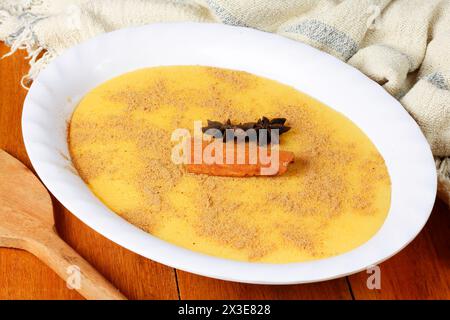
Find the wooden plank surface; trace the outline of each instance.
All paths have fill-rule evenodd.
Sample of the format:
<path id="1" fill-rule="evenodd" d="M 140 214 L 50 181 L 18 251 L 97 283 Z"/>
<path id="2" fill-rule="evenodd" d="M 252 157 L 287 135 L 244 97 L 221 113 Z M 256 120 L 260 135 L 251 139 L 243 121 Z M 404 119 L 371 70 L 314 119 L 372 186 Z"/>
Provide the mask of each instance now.
<path id="1" fill-rule="evenodd" d="M 366 299 L 389 298 L 450 298 L 450 247 L 449 243 L 450 221 L 450 213 L 447 207 L 440 202 L 436 205 L 430 221 L 416 240 L 402 252 L 381 265 L 382 279 L 382 289 L 374 291 L 366 289 L 366 280 L 368 275 L 364 272 L 345 278 L 315 284 L 288 286 L 266 286 L 242 284 L 211 279 L 175 270 L 151 261 L 118 246 L 87 227 L 63 207 L 54 199 L 56 227 L 62 238 L 66 241 L 124 293 L 131 299 L 328 299 Z M 0 299 L 81 299 L 77 293 L 66 288 L 65 283 L 61 280 L 47 267 L 30 254 L 17 250 L 0 248 Z M 20 120 L 23 101 L 26 93 L 19 85 L 21 76 L 26 73 L 28 66 L 24 58 L 25 54 L 21 52 L 0 61 L 0 146 L 30 167 L 30 163 L 25 151 L 21 135 Z M 0 43 L 0 56 L 9 51 L 6 46 Z"/>
<path id="2" fill-rule="evenodd" d="M 342 278 L 334 280 L 319 283 L 298 285 L 282 285 L 278 286 L 245 284 L 212 279 L 200 276 L 177 270 L 179 288 L 180 290 L 180 298 L 188 300 L 207 299 L 228 299 L 235 300 L 239 299 L 254 300 L 278 299 L 287 300 L 294 300 L 298 299 L 311 300 L 319 299 L 348 300 L 352 298 L 346 278 Z"/>
<path id="3" fill-rule="evenodd" d="M 359 273 L 348 277 L 356 299 L 450 299 L 450 211 L 443 202 L 437 201 L 430 218 L 425 227 L 416 239 L 402 251 L 390 259 L 380 265 L 381 279 L 381 290 L 368 290 L 366 285 L 367 273 Z"/>

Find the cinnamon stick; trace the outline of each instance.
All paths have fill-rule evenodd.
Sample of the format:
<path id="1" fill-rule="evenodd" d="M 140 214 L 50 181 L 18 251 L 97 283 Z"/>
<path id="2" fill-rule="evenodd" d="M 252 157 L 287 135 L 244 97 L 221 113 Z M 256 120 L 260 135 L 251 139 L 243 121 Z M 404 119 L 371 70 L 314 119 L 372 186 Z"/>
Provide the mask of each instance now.
<path id="1" fill-rule="evenodd" d="M 249 143 L 245 143 L 245 155 L 243 163 L 238 163 L 238 150 L 243 150 L 239 148 L 237 143 L 218 143 L 211 153 L 211 156 L 215 156 L 215 150 L 222 148 L 222 152 L 223 158 L 222 163 L 208 163 L 202 156 L 201 163 L 194 163 L 194 138 L 191 141 L 191 154 L 190 163 L 184 165 L 189 173 L 204 174 L 215 176 L 244 177 L 266 175 L 283 175 L 287 170 L 288 164 L 294 161 L 294 154 L 291 152 L 279 150 L 278 159 L 272 157 L 270 145 L 266 146 L 255 146 L 256 150 L 256 163 L 251 163 L 251 159 L 250 154 L 251 150 Z M 228 164 L 226 161 L 227 147 L 229 152 L 234 152 L 234 162 Z M 203 141 L 201 144 L 201 154 L 204 155 L 205 148 L 207 148 L 213 142 Z M 269 169 L 275 160 L 278 160 L 278 166 L 274 165 L 274 169 L 271 173 L 267 174 L 267 169 L 265 174 L 263 168 Z M 265 154 L 270 161 L 262 161 L 260 154 Z M 235 150 L 229 150 L 230 146 Z"/>

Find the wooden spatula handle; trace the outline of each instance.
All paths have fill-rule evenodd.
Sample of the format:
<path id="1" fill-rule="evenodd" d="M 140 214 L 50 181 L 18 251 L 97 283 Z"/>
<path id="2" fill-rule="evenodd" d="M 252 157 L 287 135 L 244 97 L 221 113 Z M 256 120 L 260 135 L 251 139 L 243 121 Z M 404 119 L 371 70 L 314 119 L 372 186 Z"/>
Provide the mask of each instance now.
<path id="1" fill-rule="evenodd" d="M 126 300 L 126 297 L 124 296 L 85 260 L 59 237 L 56 233 L 48 231 L 44 239 L 27 241 L 27 251 L 32 253 L 45 263 L 59 275 L 63 279 L 84 297 L 91 300 Z"/>

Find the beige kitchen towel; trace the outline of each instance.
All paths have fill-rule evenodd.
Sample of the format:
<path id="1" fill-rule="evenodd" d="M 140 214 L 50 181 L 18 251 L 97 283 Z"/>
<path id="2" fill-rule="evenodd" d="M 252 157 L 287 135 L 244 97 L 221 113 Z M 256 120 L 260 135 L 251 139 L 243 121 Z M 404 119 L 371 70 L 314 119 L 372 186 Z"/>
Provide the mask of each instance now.
<path id="1" fill-rule="evenodd" d="M 276 33 L 289 38 L 306 43 L 333 55 L 357 68 L 384 87 L 387 91 L 399 100 L 417 122 L 427 138 L 435 155 L 439 178 L 440 195 L 445 199 L 450 200 L 450 0 L 218 0 L 0 0 L 0 38 L 11 47 L 11 54 L 18 49 L 25 49 L 29 52 L 30 72 L 23 80 L 33 79 L 44 66 L 67 48 L 98 34 L 125 27 L 142 25 L 154 22 L 187 21 L 224 23 L 231 25 L 248 27 Z"/>

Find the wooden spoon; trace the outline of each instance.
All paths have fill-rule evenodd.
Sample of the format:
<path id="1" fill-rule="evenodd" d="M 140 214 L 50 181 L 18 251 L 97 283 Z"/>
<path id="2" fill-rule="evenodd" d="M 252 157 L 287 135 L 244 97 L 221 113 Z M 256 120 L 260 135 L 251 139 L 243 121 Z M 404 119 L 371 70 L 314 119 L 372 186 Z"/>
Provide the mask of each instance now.
<path id="1" fill-rule="evenodd" d="M 87 262 L 58 236 L 55 231 L 51 198 L 46 189 L 33 173 L 29 169 L 16 159 L 0 149 L 0 247 L 5 247 L 22 249 L 32 253 L 54 270 L 61 278 L 75 285 L 75 289 L 87 299 L 101 299 L 122 300 L 127 299 Z"/>

